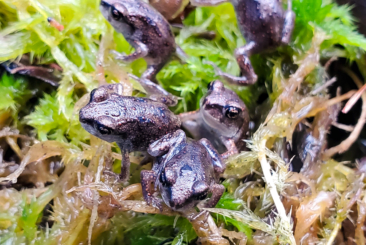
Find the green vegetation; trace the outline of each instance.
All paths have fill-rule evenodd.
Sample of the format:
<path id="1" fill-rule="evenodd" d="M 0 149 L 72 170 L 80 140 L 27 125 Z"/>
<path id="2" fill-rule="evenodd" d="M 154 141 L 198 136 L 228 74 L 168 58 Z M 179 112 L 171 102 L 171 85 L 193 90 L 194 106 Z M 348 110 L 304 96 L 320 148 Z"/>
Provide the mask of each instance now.
<path id="1" fill-rule="evenodd" d="M 63 69 L 63 76 L 58 88 L 45 89 L 43 85 L 34 85 L 32 79 L 4 73 L 0 78 L 0 139 L 18 155 L 12 161 L 18 160 L 31 171 L 37 169 L 32 162 L 37 162 L 41 167 L 62 162 L 66 169 L 60 178 L 55 173 L 38 176 L 37 180 L 29 179 L 34 188 L 20 190 L 5 188 L 0 190 L 0 244 L 87 244 L 89 240 L 94 244 L 187 244 L 197 238 L 194 228 L 188 220 L 182 217 L 128 212 L 122 212 L 124 203 L 130 200 L 141 200 L 141 195 L 123 199 L 119 194 L 123 188 L 111 180 L 100 176 L 100 164 L 120 164 L 117 148 L 92 137 L 82 128 L 78 120 L 78 111 L 87 99 L 85 95 L 98 85 L 98 58 L 103 60 L 107 83 L 122 81 L 128 71 L 140 76 L 146 66 L 142 58 L 128 65 L 118 62 L 108 53 L 108 49 L 115 49 L 120 52 L 130 53 L 132 49 L 120 33 L 115 33 L 99 12 L 99 0 L 62 0 L 58 1 L 40 0 L 0 0 L 0 62 L 17 59 L 24 54 L 29 54 L 30 60 L 37 60 L 39 64 L 57 64 Z M 257 130 L 248 144 L 252 152 L 240 153 L 239 157 L 229 159 L 227 176 L 237 173 L 245 173 L 241 178 L 254 171 L 253 180 L 247 186 L 236 179 L 225 179 L 226 191 L 215 209 L 211 209 L 214 220 L 225 229 L 246 235 L 250 243 L 256 230 L 268 233 L 279 243 L 291 242 L 292 223 L 285 219 L 268 186 L 268 178 L 263 167 L 267 161 L 275 166 L 269 175 L 280 194 L 285 190 L 289 196 L 295 190 L 287 188 L 297 181 L 309 181 L 298 176 L 290 178 L 286 164 L 273 150 L 276 142 L 285 137 L 290 140 L 297 124 L 305 118 L 314 118 L 316 124 L 322 110 L 332 105 L 324 94 L 314 96 L 307 93 L 323 84 L 328 79 L 324 66 L 320 65 L 319 59 L 345 58 L 361 67 L 365 65 L 366 38 L 357 32 L 354 19 L 350 12 L 351 6 L 338 6 L 330 0 L 293 0 L 293 9 L 296 14 L 296 23 L 291 44 L 267 54 L 255 55 L 251 59 L 259 80 L 255 85 L 248 87 L 232 87 L 241 97 L 258 123 Z M 213 68 L 205 63 L 210 60 L 229 73 L 238 75 L 240 71 L 233 54 L 235 48 L 244 45 L 245 41 L 238 29 L 233 8 L 229 2 L 216 7 L 196 8 L 184 21 L 185 26 L 176 36 L 176 41 L 190 57 L 184 64 L 176 60 L 172 61 L 156 76 L 163 87 L 182 98 L 173 112 L 179 113 L 198 109 L 200 98 L 207 92 L 207 84 L 216 78 Z M 298 206 L 308 207 L 322 191 L 327 192 L 327 200 L 336 200 L 335 210 L 318 224 L 320 243 L 334 238 L 353 203 L 351 197 L 365 200 L 366 194 L 360 174 L 356 169 L 328 158 L 322 160 L 324 175 L 316 184 L 309 185 L 316 192 L 299 197 L 294 194 Z M 288 95 L 290 103 L 281 97 L 290 86 L 291 77 L 297 69 L 305 71 L 296 75 L 308 89 Z M 111 196 L 118 196 L 120 211 L 107 207 L 101 212 L 95 202 Z M 191 34 L 199 31 L 216 31 L 216 37 L 212 40 L 200 39 Z M 47 22 L 47 17 L 53 17 L 65 27 L 61 32 Z M 269 97 L 262 106 L 261 112 L 256 111 L 258 98 L 266 92 Z M 269 112 L 274 112 L 268 123 L 259 127 Z M 8 140 L 13 137 L 20 142 L 18 148 Z M 321 208 L 326 209 L 332 205 L 319 201 Z M 292 203 L 283 204 L 288 214 Z M 135 89 L 140 89 L 135 81 L 130 81 Z M 5 132 L 6 127 L 13 128 L 12 134 Z M 295 240 L 303 232 L 296 229 Z M 273 217 L 272 222 L 262 221 L 269 216 Z M 0 181 L 9 173 L 1 172 Z M 134 183 L 138 183 L 138 178 L 133 176 Z M 302 217 L 300 212 L 292 217 Z M 139 176 L 137 169 L 132 174 Z M 319 211 L 317 218 L 325 212 Z M 276 207 L 276 214 L 270 212 Z M 46 221 L 52 221 L 52 228 Z M 76 185 L 79 189 L 71 191 Z"/>

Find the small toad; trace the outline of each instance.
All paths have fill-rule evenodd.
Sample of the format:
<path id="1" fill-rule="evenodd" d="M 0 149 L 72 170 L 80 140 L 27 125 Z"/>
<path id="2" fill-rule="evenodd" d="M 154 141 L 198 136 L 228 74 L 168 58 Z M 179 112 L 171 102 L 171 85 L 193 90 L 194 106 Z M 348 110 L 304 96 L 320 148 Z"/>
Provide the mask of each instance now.
<path id="1" fill-rule="evenodd" d="M 180 128 L 181 124 L 179 117 L 173 114 L 163 102 L 169 102 L 173 100 L 153 95 L 148 98 L 135 97 L 122 95 L 123 88 L 121 84 L 110 84 L 101 86 L 91 92 L 89 103 L 79 111 L 79 119 L 83 128 L 93 135 L 108 142 L 116 142 L 122 153 L 122 164 L 120 177 L 121 181 L 126 181 L 129 177 L 130 160 L 129 159 L 129 152 L 136 151 L 146 151 L 149 145 L 168 133 L 172 133 Z M 147 82 L 152 82 L 147 80 L 140 80 L 140 83 Z M 147 90 L 151 87 L 145 86 Z"/>
<path id="2" fill-rule="evenodd" d="M 182 126 L 197 140 L 203 138 L 207 138 L 220 153 L 223 153 L 222 156 L 224 158 L 237 153 L 245 147 L 245 142 L 243 141 L 247 136 L 249 125 L 249 113 L 244 103 L 234 91 L 224 87 L 223 83 L 217 80 L 212 82 L 208 86 L 208 92 L 201 100 L 199 110 L 193 112 L 183 113 L 179 115 L 182 122 Z"/>
<path id="3" fill-rule="evenodd" d="M 203 139 L 195 141 L 186 137 L 183 130 L 178 130 L 173 133 L 169 133 L 149 146 L 148 151 L 150 155 L 156 157 L 152 171 L 145 170 L 141 171 L 141 180 L 143 195 L 147 203 L 156 207 L 162 210 L 162 200 L 155 196 L 154 197 L 153 184 L 158 188 L 165 204 L 175 211 L 183 211 L 191 208 L 195 206 L 200 202 L 199 207 L 214 207 L 221 197 L 225 189 L 223 185 L 219 184 L 219 175 L 223 173 L 225 169 L 225 165 L 222 161 L 219 153 L 215 150 L 207 139 Z M 213 194 L 206 202 L 201 202 L 207 198 L 209 193 Z"/>
<path id="4" fill-rule="evenodd" d="M 283 9 L 282 4 L 280 0 L 191 0 L 191 4 L 197 6 L 214 6 L 226 2 L 231 2 L 235 9 L 238 25 L 242 34 L 247 42 L 244 46 L 240 47 L 235 50 L 235 56 L 241 70 L 242 76 L 240 77 L 236 77 L 230 74 L 224 72 L 214 65 L 217 74 L 229 82 L 238 85 L 249 85 L 253 84 L 257 81 L 257 77 L 252 66 L 249 58 L 251 55 L 274 49 L 281 45 L 287 45 L 290 41 L 291 35 L 294 27 L 295 15 L 291 8 L 291 0 L 288 0 L 287 11 Z"/>
<path id="5" fill-rule="evenodd" d="M 117 32 L 122 33 L 126 40 L 135 48 L 135 52 L 129 55 L 122 54 L 115 51 L 113 51 L 117 58 L 126 62 L 131 62 L 139 58 L 144 58 L 147 63 L 147 68 L 141 77 L 156 82 L 156 75 L 170 59 L 172 55 L 176 50 L 176 45 L 174 37 L 169 24 L 165 18 L 155 9 L 147 3 L 141 0 L 101 0 L 100 9 L 103 15 L 114 28 Z M 177 53 L 181 53 L 180 48 Z"/>

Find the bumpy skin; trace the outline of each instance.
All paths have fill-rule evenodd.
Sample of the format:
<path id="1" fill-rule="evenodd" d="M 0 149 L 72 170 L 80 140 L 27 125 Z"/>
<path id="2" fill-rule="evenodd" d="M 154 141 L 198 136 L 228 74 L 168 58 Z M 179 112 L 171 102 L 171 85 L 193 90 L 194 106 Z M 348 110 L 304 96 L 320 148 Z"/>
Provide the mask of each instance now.
<path id="1" fill-rule="evenodd" d="M 162 207 L 161 200 L 153 195 L 152 183 L 154 183 L 159 190 L 166 205 L 177 211 L 183 211 L 193 207 L 206 198 L 211 191 L 212 195 L 211 198 L 205 202 L 201 202 L 203 207 L 211 207 L 215 206 L 221 197 L 225 189 L 219 182 L 219 175 L 224 172 L 225 166 L 216 150 L 211 145 L 209 141 L 205 139 L 198 141 L 194 141 L 186 138 L 185 134 L 181 129 L 173 133 L 165 136 L 151 145 L 148 150 L 151 155 L 157 157 L 152 170 L 148 171 L 145 170 L 141 172 L 141 180 L 143 193 L 144 197 L 148 204 L 155 206 L 161 209 Z"/>
<path id="2" fill-rule="evenodd" d="M 184 9 L 188 4 L 190 0 L 149 0 L 149 3 L 157 10 L 168 20 L 172 20 L 176 18 Z"/>
<path id="3" fill-rule="evenodd" d="M 207 138 L 220 153 L 223 153 L 222 157 L 226 158 L 231 155 L 237 153 L 245 147 L 245 142 L 243 141 L 247 136 L 249 121 L 249 113 L 244 103 L 235 92 L 224 87 L 223 83 L 219 81 L 210 82 L 208 93 L 201 99 L 200 108 L 198 111 L 185 113 L 180 114 L 182 125 L 196 140 L 203 138 Z"/>
<path id="4" fill-rule="evenodd" d="M 155 76 L 169 60 L 176 49 L 175 40 L 168 22 L 160 13 L 147 3 L 141 0 L 101 0 L 100 9 L 103 15 L 118 32 L 122 33 L 126 40 L 135 48 L 135 52 L 128 56 L 120 54 L 116 52 L 116 58 L 129 62 L 139 58 L 144 58 L 146 61 L 148 66 L 142 77 L 150 80 L 156 82 Z"/>
<path id="5" fill-rule="evenodd" d="M 166 105 L 147 98 L 141 98 L 126 96 L 122 96 L 122 89 L 120 84 L 102 86 L 92 91 L 89 103 L 85 107 L 80 110 L 79 119 L 83 128 L 93 135 L 102 139 L 108 142 L 116 142 L 124 154 L 124 158 L 128 157 L 128 152 L 135 151 L 146 151 L 149 145 L 163 136 L 180 128 L 181 124 L 180 119 L 170 111 Z M 124 181 L 128 176 L 128 166 L 124 166 L 122 173 Z M 129 165 L 129 161 L 124 159 L 125 165 Z"/>
<path id="6" fill-rule="evenodd" d="M 241 77 L 237 77 L 223 72 L 215 66 L 217 74 L 221 76 L 231 83 L 242 85 L 249 85 L 255 83 L 257 79 L 257 77 L 250 62 L 249 57 L 254 54 L 273 49 L 283 44 L 287 44 L 289 43 L 294 25 L 295 15 L 291 9 L 291 0 L 288 0 L 288 11 L 283 11 L 281 0 L 230 0 L 234 7 L 236 14 L 239 28 L 248 43 L 244 46 L 239 48 L 235 51 L 235 55 L 243 76 Z M 191 4 L 198 6 L 211 6 L 220 4 L 229 0 L 191 0 Z"/>

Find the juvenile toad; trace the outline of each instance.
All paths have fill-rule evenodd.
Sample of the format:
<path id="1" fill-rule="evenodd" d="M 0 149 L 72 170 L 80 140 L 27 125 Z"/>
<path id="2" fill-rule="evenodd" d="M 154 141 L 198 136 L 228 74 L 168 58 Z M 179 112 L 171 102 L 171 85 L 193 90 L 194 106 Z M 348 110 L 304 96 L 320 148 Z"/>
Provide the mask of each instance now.
<path id="1" fill-rule="evenodd" d="M 102 86 L 92 91 L 90 97 L 90 101 L 85 107 L 80 110 L 79 117 L 81 124 L 85 130 L 97 137 L 108 142 L 116 142 L 120 148 L 122 153 L 122 163 L 120 179 L 123 181 L 128 180 L 130 163 L 129 158 L 129 152 L 136 151 L 146 151 L 149 145 L 163 136 L 179 129 L 181 125 L 179 118 L 170 111 L 167 106 L 159 101 L 152 100 L 152 99 L 127 96 L 122 96 L 122 84 L 111 84 Z"/>
<path id="2" fill-rule="evenodd" d="M 241 70 L 242 77 L 237 77 L 223 72 L 219 68 L 215 67 L 217 74 L 229 82 L 240 85 L 249 85 L 255 83 L 257 79 L 257 76 L 254 71 L 249 58 L 251 55 L 259 53 L 263 51 L 271 50 L 283 44 L 288 44 L 294 27 L 295 15 L 291 8 L 291 0 L 288 0 L 288 10 L 284 11 L 280 0 L 191 0 L 191 5 L 202 6 L 211 6 L 218 5 L 225 2 L 231 2 L 234 7 L 236 14 L 239 28 L 247 43 L 242 47 L 237 48 L 235 51 L 235 56 Z"/>
<path id="3" fill-rule="evenodd" d="M 176 211 L 182 211 L 193 207 L 200 202 L 208 197 L 209 192 L 213 195 L 199 206 L 208 207 L 214 207 L 221 197 L 225 189 L 223 185 L 219 184 L 219 175 L 224 172 L 225 167 L 218 152 L 212 146 L 208 140 L 204 139 L 196 141 L 186 138 L 185 134 L 181 129 L 175 132 L 168 134 L 159 140 L 151 144 L 148 150 L 150 155 L 157 157 L 152 170 L 149 171 L 145 170 L 141 171 L 141 180 L 143 195 L 147 203 L 156 207 L 162 210 L 162 201 L 154 195 L 153 184 L 158 188 L 165 204 Z"/>
<path id="4" fill-rule="evenodd" d="M 209 84 L 209 85 L 207 94 L 201 99 L 199 110 L 193 112 L 183 113 L 179 115 L 182 122 L 182 126 L 196 139 L 207 138 L 220 153 L 223 153 L 221 157 L 225 158 L 242 150 L 245 145 L 244 139 L 247 137 L 249 122 L 249 113 L 244 103 L 235 92 L 224 87 L 223 83 L 219 81 L 215 81 Z"/>
<path id="5" fill-rule="evenodd" d="M 118 32 L 122 33 L 126 40 L 135 48 L 135 52 L 129 55 L 121 54 L 115 51 L 116 58 L 127 62 L 131 62 L 139 58 L 144 58 L 147 63 L 147 70 L 143 73 L 142 77 L 150 80 L 156 82 L 156 75 L 164 66 L 169 60 L 176 49 L 175 39 L 170 28 L 170 25 L 160 13 L 147 3 L 141 0 L 101 0 L 100 9 L 103 15 Z"/>

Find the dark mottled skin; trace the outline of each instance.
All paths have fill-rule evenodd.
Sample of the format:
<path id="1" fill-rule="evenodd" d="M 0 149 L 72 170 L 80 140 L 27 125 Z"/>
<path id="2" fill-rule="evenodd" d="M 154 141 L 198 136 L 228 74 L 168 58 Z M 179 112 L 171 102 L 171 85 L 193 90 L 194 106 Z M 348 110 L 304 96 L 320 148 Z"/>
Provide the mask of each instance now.
<path id="1" fill-rule="evenodd" d="M 142 151 L 146 151 L 149 145 L 163 136 L 168 133 L 173 132 L 180 128 L 181 123 L 178 117 L 171 112 L 165 104 L 146 98 L 140 98 L 128 96 L 122 96 L 121 89 L 118 89 L 118 84 L 102 86 L 92 91 L 89 103 L 85 107 L 80 110 L 79 119 L 83 128 L 95 136 L 109 142 L 116 142 L 123 152 Z"/>
<path id="2" fill-rule="evenodd" d="M 233 4 L 236 14 L 239 28 L 246 40 L 247 44 L 235 50 L 235 55 L 241 70 L 243 77 L 235 77 L 229 74 L 223 72 L 216 67 L 217 74 L 223 77 L 229 82 L 241 85 L 249 85 L 255 83 L 257 78 L 249 59 L 250 55 L 273 49 L 281 45 L 289 43 L 294 25 L 295 15 L 291 10 L 291 0 L 288 1 L 288 9 L 286 12 L 283 8 L 280 0 L 191 0 L 191 4 L 198 6 L 214 6 L 228 1 Z"/>
<path id="3" fill-rule="evenodd" d="M 209 89 L 206 95 L 201 99 L 200 108 L 198 111 L 185 113 L 180 114 L 182 125 L 196 140 L 203 138 L 207 138 L 220 153 L 226 152 L 221 156 L 225 158 L 231 155 L 237 153 L 245 147 L 245 142 L 243 141 L 247 136 L 249 121 L 249 113 L 244 103 L 235 92 L 224 87 L 223 83 L 219 81 L 215 81 L 209 84 Z"/>
<path id="4" fill-rule="evenodd" d="M 169 24 L 161 14 L 147 3 L 140 0 L 102 0 L 101 2 L 100 9 L 104 17 L 109 21 L 116 31 L 122 33 L 126 40 L 135 48 L 135 52 L 128 56 L 117 53 L 117 58 L 129 62 L 139 58 L 144 58 L 146 61 L 148 66 L 142 77 L 150 80 L 156 82 L 155 76 L 164 66 L 169 60 L 176 49 L 175 40 Z"/>
<path id="5" fill-rule="evenodd" d="M 248 43 L 254 41 L 258 47 L 255 49 L 259 51 L 274 48 L 282 44 L 282 39 L 283 35 L 282 31 L 285 23 L 285 14 L 281 1 L 277 0 L 232 0 L 237 16 L 238 25 L 242 34 Z"/>
<path id="6" fill-rule="evenodd" d="M 225 189 L 219 182 L 219 175 L 224 172 L 225 166 L 218 152 L 213 148 L 208 140 L 204 139 L 197 141 L 191 139 L 187 139 L 185 134 L 181 129 L 171 134 L 165 136 L 151 145 L 148 150 L 151 155 L 157 157 L 152 170 L 150 171 L 145 170 L 141 172 L 141 179 L 143 194 L 145 199 L 149 205 L 155 206 L 161 209 L 161 200 L 153 196 L 152 183 L 158 188 L 166 205 L 177 211 L 182 211 L 193 207 L 203 200 L 207 198 L 208 194 L 212 193 L 212 197 L 201 205 L 204 207 L 214 207 L 221 197 Z"/>

